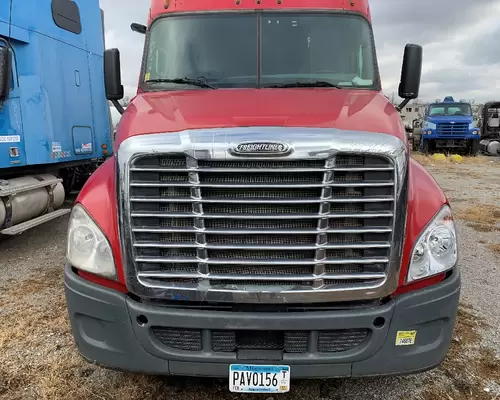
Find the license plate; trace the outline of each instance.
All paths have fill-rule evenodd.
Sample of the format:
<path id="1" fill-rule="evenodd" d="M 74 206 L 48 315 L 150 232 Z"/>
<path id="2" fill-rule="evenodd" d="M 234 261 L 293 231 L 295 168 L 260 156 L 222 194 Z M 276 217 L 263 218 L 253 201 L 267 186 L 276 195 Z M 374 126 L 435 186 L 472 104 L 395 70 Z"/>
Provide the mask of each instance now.
<path id="1" fill-rule="evenodd" d="M 284 393 L 290 391 L 290 366 L 246 365 L 235 364 L 230 365 L 229 376 L 230 392 L 249 393 Z"/>

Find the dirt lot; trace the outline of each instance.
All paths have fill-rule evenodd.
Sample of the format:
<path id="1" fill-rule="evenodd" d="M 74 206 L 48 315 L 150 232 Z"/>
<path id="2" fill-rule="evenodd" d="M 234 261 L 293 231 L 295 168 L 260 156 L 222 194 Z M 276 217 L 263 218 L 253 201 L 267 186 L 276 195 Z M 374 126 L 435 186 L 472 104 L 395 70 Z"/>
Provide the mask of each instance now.
<path id="1" fill-rule="evenodd" d="M 238 398 L 259 399 L 386 399 L 456 400 L 475 399 L 500 399 L 500 160 L 487 158 L 465 159 L 462 163 L 436 162 L 428 158 L 416 156 L 432 173 L 444 189 L 451 200 L 459 224 L 460 260 L 463 277 L 462 303 L 452 347 L 446 360 L 441 367 L 433 371 L 413 376 L 369 379 L 292 382 L 292 392 L 281 396 L 237 396 L 227 392 L 227 381 L 152 377 L 108 371 L 88 364 L 79 357 L 72 340 L 66 315 L 62 276 L 67 219 L 62 219 L 0 243 L 0 387 L 0 399 L 194 399 L 234 399 Z"/>

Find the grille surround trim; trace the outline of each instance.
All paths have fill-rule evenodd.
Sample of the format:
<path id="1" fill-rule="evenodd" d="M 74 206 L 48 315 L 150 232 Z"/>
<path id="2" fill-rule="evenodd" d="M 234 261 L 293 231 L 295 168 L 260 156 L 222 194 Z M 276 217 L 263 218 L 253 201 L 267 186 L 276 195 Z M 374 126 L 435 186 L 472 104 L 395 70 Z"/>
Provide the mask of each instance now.
<path id="1" fill-rule="evenodd" d="M 408 154 L 404 143 L 399 139 L 388 134 L 367 132 L 347 132 L 326 128 L 300 128 L 257 127 L 251 128 L 205 129 L 163 134 L 153 134 L 128 138 L 120 146 L 117 153 L 117 168 L 119 208 L 119 225 L 123 264 L 128 290 L 142 297 L 198 301 L 253 303 L 305 303 L 367 300 L 388 296 L 397 288 L 402 250 L 402 241 L 406 218 Z M 131 164 L 137 159 L 145 156 L 166 154 L 187 155 L 191 198 L 179 201 L 193 202 L 194 228 L 182 228 L 163 230 L 167 232 L 196 232 L 198 243 L 206 243 L 206 235 L 221 229 L 211 230 L 195 224 L 203 223 L 203 218 L 196 218 L 197 214 L 203 214 L 202 204 L 213 202 L 252 203 L 252 199 L 235 201 L 231 199 L 214 200 L 201 197 L 197 165 L 198 160 L 230 161 L 242 159 L 230 153 L 233 143 L 247 140 L 268 142 L 271 137 L 291 143 L 294 152 L 280 159 L 285 161 L 310 160 L 325 160 L 339 153 L 349 153 L 354 155 L 375 156 L 386 158 L 392 164 L 394 172 L 394 213 L 391 244 L 393 249 L 387 267 L 386 278 L 351 288 L 348 284 L 335 287 L 321 287 L 306 291 L 303 287 L 285 287 L 262 291 L 258 287 L 228 288 L 209 287 L 200 280 L 198 284 L 185 285 L 181 284 L 164 285 L 140 279 L 135 266 L 135 248 L 132 244 L 132 225 L 130 193 L 131 186 L 130 173 L 134 168 Z M 304 230 L 300 232 L 321 235 L 327 233 L 353 233 L 366 232 L 367 228 L 330 228 L 323 230 Z M 227 230 L 227 234 L 261 233 L 268 234 L 288 234 L 290 230 Z M 197 259 L 207 260 L 207 249 L 200 246 L 197 250 Z M 313 198 L 296 200 L 290 203 L 317 203 L 325 200 Z M 363 168 L 346 168 L 339 164 L 330 170 L 371 170 Z M 246 160 L 269 160 L 269 157 L 245 157 Z M 332 202 L 346 202 L 346 198 L 334 198 Z M 326 249 L 320 246 L 315 251 L 321 255 Z M 265 199 L 265 203 L 277 203 L 281 200 Z M 386 166 L 374 170 L 390 170 Z M 208 274 L 207 270 L 200 270 L 200 274 Z M 385 231 L 374 228 L 370 232 Z M 281 171 L 297 170 L 285 168 Z M 177 172 L 183 169 L 171 168 Z M 314 257 L 319 260 L 325 257 Z M 316 271 L 321 275 L 324 271 Z M 338 186 L 346 187 L 345 183 Z M 140 228 L 133 231 L 140 232 Z M 323 187 L 322 191 L 329 190 Z"/>

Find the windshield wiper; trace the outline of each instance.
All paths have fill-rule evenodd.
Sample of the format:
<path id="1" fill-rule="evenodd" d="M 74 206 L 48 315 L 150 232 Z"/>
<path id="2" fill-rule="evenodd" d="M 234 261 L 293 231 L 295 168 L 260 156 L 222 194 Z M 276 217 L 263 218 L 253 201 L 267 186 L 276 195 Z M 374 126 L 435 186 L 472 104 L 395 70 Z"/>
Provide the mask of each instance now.
<path id="1" fill-rule="evenodd" d="M 149 83 L 168 83 L 183 84 L 201 87 L 204 88 L 208 88 L 216 90 L 217 88 L 207 83 L 206 78 L 201 77 L 197 78 L 191 78 L 185 77 L 187 78 L 164 79 L 153 79 L 147 80 L 144 82 Z"/>
<path id="2" fill-rule="evenodd" d="M 277 84 L 265 86 L 263 87 L 268 88 L 285 88 L 306 87 L 322 87 L 341 88 L 345 88 L 345 86 L 341 86 L 325 81 L 300 81 L 292 83 Z"/>

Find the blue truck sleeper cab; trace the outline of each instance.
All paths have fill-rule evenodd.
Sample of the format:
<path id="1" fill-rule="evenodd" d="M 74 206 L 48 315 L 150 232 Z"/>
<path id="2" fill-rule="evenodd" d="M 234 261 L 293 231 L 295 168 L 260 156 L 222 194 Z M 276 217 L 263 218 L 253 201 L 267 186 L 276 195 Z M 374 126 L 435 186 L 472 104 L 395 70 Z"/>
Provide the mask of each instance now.
<path id="1" fill-rule="evenodd" d="M 112 151 L 110 110 L 105 95 L 103 75 L 104 33 L 104 16 L 97 0 L 0 0 L 0 230 L 1 234 L 14 235 L 71 211 L 61 209 L 67 193 L 82 186 L 88 177 Z"/>

